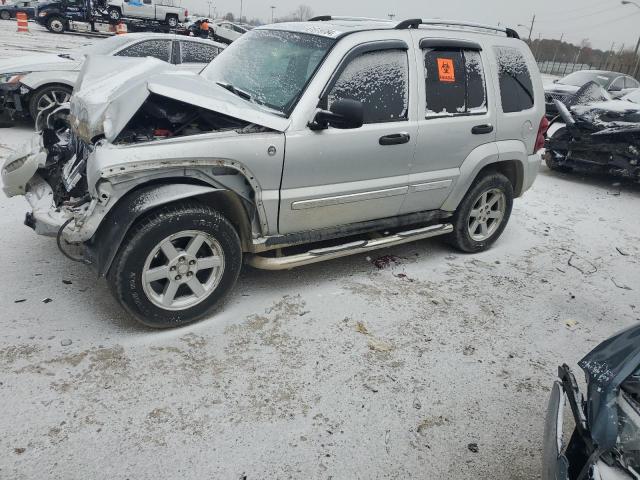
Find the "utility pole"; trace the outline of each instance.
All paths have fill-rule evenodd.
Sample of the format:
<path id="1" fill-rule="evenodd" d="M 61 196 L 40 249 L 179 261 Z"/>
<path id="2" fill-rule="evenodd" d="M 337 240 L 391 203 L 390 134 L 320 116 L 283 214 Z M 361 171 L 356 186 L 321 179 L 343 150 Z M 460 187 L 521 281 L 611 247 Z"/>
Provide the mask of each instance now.
<path id="1" fill-rule="evenodd" d="M 529 44 L 531 43 L 531 39 L 534 25 L 536 17 L 536 16 L 534 13 L 531 23 L 531 28 L 530 26 L 529 36 L 528 41 L 529 39 Z"/>
<path id="2" fill-rule="evenodd" d="M 612 53 L 615 46 L 615 42 L 613 42 L 610 49 L 607 53 L 604 64 L 604 68 L 602 69 L 606 70 L 608 65 L 608 63 L 611 53 Z"/>
<path id="3" fill-rule="evenodd" d="M 541 46 L 542 35 L 543 34 L 539 33 L 538 38 L 538 44 L 536 48 L 536 51 L 535 55 L 536 61 L 539 57 L 539 54 Z"/>
<path id="4" fill-rule="evenodd" d="M 553 73 L 553 69 L 554 69 L 558 51 L 560 47 L 562 44 L 564 36 L 564 33 L 562 33 L 562 34 L 554 52 L 554 55 L 552 60 L 551 73 Z"/>
<path id="5" fill-rule="evenodd" d="M 274 21 L 274 14 L 276 7 L 274 6 L 272 6 L 270 7 L 272 12 L 271 18 L 271 22 L 273 25 Z"/>
<path id="6" fill-rule="evenodd" d="M 243 0 L 240 0 L 240 16 L 238 22 L 238 23 L 242 23 L 243 11 Z"/>
<path id="7" fill-rule="evenodd" d="M 635 48 L 634 55 L 635 61 L 635 65 L 633 71 L 633 75 L 635 78 L 638 72 L 638 68 L 640 65 L 640 57 L 638 57 L 638 52 L 640 48 L 640 37 Z"/>

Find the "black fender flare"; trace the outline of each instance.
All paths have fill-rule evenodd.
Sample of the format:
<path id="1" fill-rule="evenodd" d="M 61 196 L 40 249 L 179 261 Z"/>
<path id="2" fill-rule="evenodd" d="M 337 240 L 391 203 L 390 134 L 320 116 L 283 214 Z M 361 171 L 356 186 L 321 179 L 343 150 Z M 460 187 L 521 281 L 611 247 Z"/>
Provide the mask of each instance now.
<path id="1" fill-rule="evenodd" d="M 142 215 L 158 207 L 172 203 L 183 199 L 194 198 L 221 190 L 210 186 L 181 183 L 179 184 L 154 184 L 141 187 L 128 193 L 120 199 L 104 218 L 92 238 L 84 244 L 86 258 L 97 272 L 99 276 L 106 276 L 129 230 Z"/>

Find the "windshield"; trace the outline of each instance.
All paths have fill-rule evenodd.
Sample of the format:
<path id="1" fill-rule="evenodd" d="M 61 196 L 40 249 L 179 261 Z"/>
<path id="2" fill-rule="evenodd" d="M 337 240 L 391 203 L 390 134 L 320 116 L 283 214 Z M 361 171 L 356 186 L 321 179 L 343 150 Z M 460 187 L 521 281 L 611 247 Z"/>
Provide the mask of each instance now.
<path id="1" fill-rule="evenodd" d="M 251 100 L 287 115 L 291 112 L 317 68 L 333 45 L 335 40 L 314 35 L 272 30 L 253 30 L 234 42 L 203 70 L 201 75 L 213 82 L 233 86 L 236 90 L 247 94 L 247 100 Z"/>
<path id="2" fill-rule="evenodd" d="M 131 38 L 126 38 L 126 35 L 121 35 L 115 36 L 106 39 L 100 40 L 93 44 L 85 45 L 69 51 L 69 55 L 75 57 L 80 58 L 86 55 L 108 55 L 112 53 L 117 49 L 131 42 Z"/>
<path id="3" fill-rule="evenodd" d="M 638 104 L 640 104 L 640 89 L 636 89 L 631 93 L 621 98 L 625 100 Z"/>
<path id="4" fill-rule="evenodd" d="M 611 80 L 611 77 L 596 72 L 580 71 L 571 74 L 559 80 L 558 83 L 568 85 L 580 87 L 584 85 L 589 82 L 593 81 L 606 88 Z"/>

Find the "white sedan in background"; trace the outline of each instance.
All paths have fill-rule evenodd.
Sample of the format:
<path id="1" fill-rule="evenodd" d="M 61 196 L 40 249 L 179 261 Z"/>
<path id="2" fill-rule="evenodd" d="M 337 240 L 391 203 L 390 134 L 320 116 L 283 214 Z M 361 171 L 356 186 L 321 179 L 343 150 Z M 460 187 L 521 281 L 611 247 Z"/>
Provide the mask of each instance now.
<path id="1" fill-rule="evenodd" d="M 0 61 L 0 126 L 10 126 L 15 118 L 30 116 L 35 121 L 41 111 L 51 109 L 69 101 L 78 76 L 87 55 L 99 55 L 137 57 L 152 57 L 175 65 L 181 69 L 198 73 L 224 49 L 226 45 L 203 39 L 177 36 L 173 34 L 149 33 L 132 33 L 112 37 L 99 41 L 94 44 L 58 54 L 36 54 Z"/>

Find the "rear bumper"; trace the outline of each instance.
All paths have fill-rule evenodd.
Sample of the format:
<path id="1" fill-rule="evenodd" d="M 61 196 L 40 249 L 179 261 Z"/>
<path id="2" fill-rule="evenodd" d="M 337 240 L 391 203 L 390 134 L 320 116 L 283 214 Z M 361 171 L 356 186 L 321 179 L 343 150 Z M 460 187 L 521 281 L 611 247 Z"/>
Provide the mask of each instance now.
<path id="1" fill-rule="evenodd" d="M 523 194 L 531 188 L 536 179 L 540 169 L 541 163 L 541 158 L 540 154 L 535 154 L 527 157 L 527 162 L 525 166 L 525 170 L 524 175 L 522 192 Z"/>

